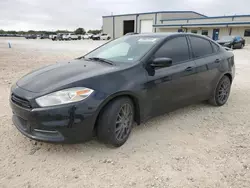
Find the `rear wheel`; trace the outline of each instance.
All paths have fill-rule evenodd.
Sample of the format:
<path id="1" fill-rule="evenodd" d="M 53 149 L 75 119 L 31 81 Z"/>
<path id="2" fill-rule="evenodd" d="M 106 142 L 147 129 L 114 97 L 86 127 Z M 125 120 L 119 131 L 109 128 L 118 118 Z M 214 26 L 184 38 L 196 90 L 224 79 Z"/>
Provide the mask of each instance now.
<path id="1" fill-rule="evenodd" d="M 244 44 L 242 43 L 240 48 L 243 49 L 244 48 Z"/>
<path id="2" fill-rule="evenodd" d="M 129 98 L 125 97 L 121 98 L 119 98 L 113 101 L 106 106 L 101 113 L 98 119 L 97 129 L 97 133 L 98 139 L 107 144 L 109 144 L 113 146 L 118 147 L 122 146 L 127 140 L 131 132 L 134 120 L 134 106 L 132 102 Z"/>
<path id="3" fill-rule="evenodd" d="M 110 40 L 112 38 L 108 37 L 107 40 Z"/>
<path id="4" fill-rule="evenodd" d="M 231 82 L 228 76 L 223 76 L 217 85 L 216 89 L 213 95 L 209 101 L 209 103 L 215 106 L 223 106 L 227 101 L 229 97 L 231 88 Z"/>

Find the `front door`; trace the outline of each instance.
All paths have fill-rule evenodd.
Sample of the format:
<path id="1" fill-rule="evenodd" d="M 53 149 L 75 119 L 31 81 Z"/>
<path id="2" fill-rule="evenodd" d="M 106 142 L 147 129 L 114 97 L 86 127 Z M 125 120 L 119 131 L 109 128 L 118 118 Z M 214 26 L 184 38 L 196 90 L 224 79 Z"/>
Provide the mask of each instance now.
<path id="1" fill-rule="evenodd" d="M 167 57 L 172 59 L 172 66 L 158 69 L 152 69 L 153 74 L 148 74 L 148 83 L 146 84 L 147 94 L 150 101 L 149 113 L 151 117 L 158 115 L 177 108 L 187 103 L 192 101 L 195 96 L 196 78 L 196 70 L 195 63 L 190 58 L 190 54 L 186 37 L 184 36 L 180 36 L 169 40 L 158 49 L 153 58 Z M 151 62 L 147 62 L 150 64 Z"/>

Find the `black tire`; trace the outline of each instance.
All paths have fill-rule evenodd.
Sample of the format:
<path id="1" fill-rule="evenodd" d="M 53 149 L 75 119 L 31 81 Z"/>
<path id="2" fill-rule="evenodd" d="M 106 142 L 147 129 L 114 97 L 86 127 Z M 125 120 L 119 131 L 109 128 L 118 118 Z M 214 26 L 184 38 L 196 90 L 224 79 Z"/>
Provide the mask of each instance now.
<path id="1" fill-rule="evenodd" d="M 107 40 L 110 40 L 112 38 L 108 37 Z"/>
<path id="2" fill-rule="evenodd" d="M 244 48 L 244 44 L 242 43 L 240 48 L 243 49 Z"/>
<path id="3" fill-rule="evenodd" d="M 212 97 L 209 99 L 209 103 L 212 105 L 217 106 L 223 106 L 227 101 L 229 97 L 231 89 L 231 81 L 229 77 L 224 75 L 218 83 Z"/>
<path id="4" fill-rule="evenodd" d="M 132 102 L 129 98 L 125 97 L 123 97 L 115 100 L 109 103 L 102 111 L 99 116 L 97 124 L 97 135 L 98 139 L 106 144 L 107 144 L 111 145 L 115 147 L 119 147 L 123 145 L 127 140 L 131 132 L 134 121 L 134 106 Z"/>

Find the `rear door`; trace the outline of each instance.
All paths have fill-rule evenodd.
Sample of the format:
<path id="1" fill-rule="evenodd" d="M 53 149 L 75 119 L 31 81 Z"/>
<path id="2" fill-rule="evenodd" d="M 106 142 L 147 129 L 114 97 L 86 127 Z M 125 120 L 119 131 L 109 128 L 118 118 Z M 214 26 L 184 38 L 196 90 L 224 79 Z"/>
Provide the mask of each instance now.
<path id="1" fill-rule="evenodd" d="M 196 81 L 197 87 L 196 86 L 197 92 L 197 96 L 200 100 L 204 100 L 208 98 L 211 94 L 214 88 L 214 80 L 220 73 L 218 69 L 221 63 L 222 59 L 222 57 L 220 57 L 219 49 L 220 49 L 218 45 L 213 42 L 202 37 L 196 36 L 189 36 L 189 40 L 191 45 L 193 60 L 195 61 L 197 68 L 197 83 Z"/>
<path id="2" fill-rule="evenodd" d="M 186 36 L 178 36 L 167 41 L 157 50 L 153 57 L 154 58 L 159 58 L 164 57 L 171 58 L 173 62 L 172 66 L 153 70 L 153 74 L 148 76 L 147 91 L 147 95 L 150 100 L 151 107 L 149 108 L 151 112 L 149 113 L 152 116 L 158 115 L 167 111 L 169 111 L 185 104 L 191 102 L 195 95 L 196 87 L 196 71 L 195 64 L 193 60 L 191 60 L 190 52 Z M 148 64 L 152 63 L 149 60 Z"/>

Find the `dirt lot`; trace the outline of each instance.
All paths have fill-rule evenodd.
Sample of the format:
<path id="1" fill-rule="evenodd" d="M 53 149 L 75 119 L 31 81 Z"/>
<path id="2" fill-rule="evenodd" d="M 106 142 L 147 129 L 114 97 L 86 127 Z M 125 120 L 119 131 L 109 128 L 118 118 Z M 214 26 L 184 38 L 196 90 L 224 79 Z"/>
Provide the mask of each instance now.
<path id="1" fill-rule="evenodd" d="M 19 133 L 13 125 L 11 119 L 12 114 L 8 102 L 10 88 L 12 83 L 25 74 L 34 69 L 63 60 L 67 60 L 81 55 L 95 47 L 103 43 L 103 41 L 82 41 L 54 42 L 47 40 L 0 39 L 0 175 L 0 187 L 78 187 L 94 188 L 99 187 L 114 187 L 121 188 L 125 187 L 158 188 L 168 187 L 175 188 L 183 187 L 188 188 L 239 188 L 250 188 L 250 46 L 234 51 L 237 71 L 230 98 L 227 104 L 221 108 L 217 108 L 204 104 L 193 105 L 154 119 L 134 129 L 130 138 L 125 145 L 117 149 L 110 149 L 94 140 L 84 144 L 70 145 L 56 145 L 32 141 Z M 7 48 L 7 41 L 12 42 L 12 49 Z"/>

